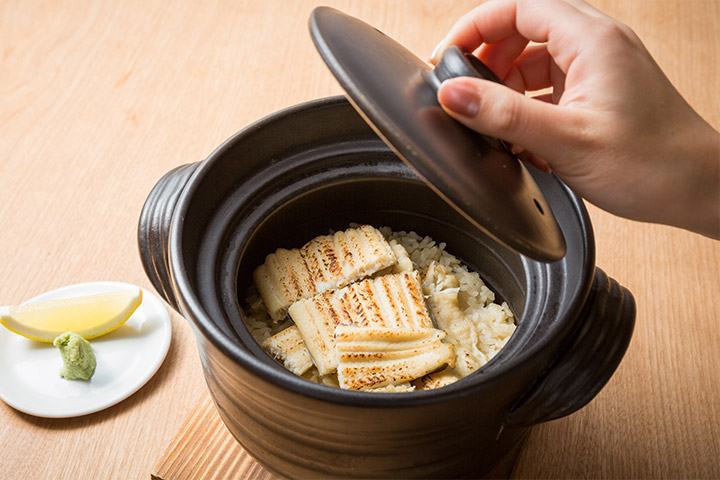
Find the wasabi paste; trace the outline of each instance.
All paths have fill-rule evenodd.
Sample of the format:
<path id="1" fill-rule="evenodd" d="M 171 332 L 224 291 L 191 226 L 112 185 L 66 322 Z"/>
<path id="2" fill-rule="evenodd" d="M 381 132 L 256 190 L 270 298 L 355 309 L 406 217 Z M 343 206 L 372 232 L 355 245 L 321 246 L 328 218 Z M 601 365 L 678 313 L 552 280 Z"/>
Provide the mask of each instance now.
<path id="1" fill-rule="evenodd" d="M 95 371 L 96 365 L 96 360 L 89 342 L 79 335 L 72 332 L 67 332 L 54 339 L 53 344 L 59 349 L 64 365 L 59 375 L 69 380 L 76 380 L 78 379 L 87 380 L 91 378 Z"/>

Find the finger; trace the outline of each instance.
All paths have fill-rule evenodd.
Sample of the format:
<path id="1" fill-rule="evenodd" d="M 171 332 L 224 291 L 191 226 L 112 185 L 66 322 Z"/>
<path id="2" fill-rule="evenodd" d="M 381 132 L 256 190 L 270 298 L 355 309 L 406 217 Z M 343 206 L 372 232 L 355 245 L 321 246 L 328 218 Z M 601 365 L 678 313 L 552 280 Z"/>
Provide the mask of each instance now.
<path id="1" fill-rule="evenodd" d="M 513 64 L 509 72 L 503 80 L 509 86 L 515 90 L 523 92 L 541 90 L 547 88 L 552 87 L 557 94 L 558 100 L 564 89 L 565 74 L 559 69 L 547 50 L 546 45 L 542 44 L 533 44 L 528 46 L 516 60 Z"/>
<path id="2" fill-rule="evenodd" d="M 549 0 L 542 2 L 535 0 L 492 0 L 477 7 L 461 17 L 433 52 L 433 64 L 439 59 L 445 48 L 450 45 L 457 45 L 472 52 L 484 43 L 491 43 L 518 34 L 531 41 L 542 43 L 547 42 L 551 43 L 551 53 L 556 54 L 552 49 L 557 50 L 558 56 L 563 57 L 560 66 L 564 72 L 576 54 L 572 42 L 568 43 L 568 38 L 583 38 L 586 31 L 596 18 L 561 0 Z"/>
<path id="3" fill-rule="evenodd" d="M 580 110 L 567 107 L 561 107 L 533 99 L 497 83 L 474 78 L 461 77 L 443 82 L 438 92 L 438 100 L 448 114 L 475 131 L 505 140 L 515 145 L 519 145 L 543 158 L 554 158 L 564 146 L 574 143 L 578 132 L 585 131 L 585 118 Z"/>
<path id="4" fill-rule="evenodd" d="M 552 83 L 550 73 L 550 65 L 553 61 L 548 52 L 545 44 L 533 44 L 528 46 L 524 50 L 513 63 L 510 69 L 503 79 L 506 84 L 517 91 L 531 91 L 551 87 Z"/>
<path id="5" fill-rule="evenodd" d="M 498 77 L 503 78 L 507 75 L 516 60 L 524 50 L 528 43 L 528 40 L 519 34 L 516 34 L 493 43 L 487 43 L 482 45 L 477 54 L 478 58 L 495 73 Z"/>
<path id="6" fill-rule="evenodd" d="M 602 12 L 598 10 L 583 0 L 564 0 L 569 4 L 573 6 L 584 13 L 588 14 L 597 18 L 603 18 L 607 19 L 612 18 Z"/>
<path id="7" fill-rule="evenodd" d="M 545 93 L 547 94 L 536 95 L 531 97 L 532 99 L 545 102 L 548 103 L 558 103 L 554 101 L 554 97 L 553 93 Z"/>
<path id="8" fill-rule="evenodd" d="M 464 15 L 456 22 L 434 51 L 431 60 L 438 60 L 442 52 L 447 46 L 456 45 L 469 51 L 473 51 L 483 44 L 509 37 L 517 33 L 515 26 L 515 0 L 496 0 L 487 2 L 475 8 Z"/>
<path id="9" fill-rule="evenodd" d="M 522 146 L 511 144 L 509 144 L 511 153 L 517 156 L 521 160 L 536 167 L 537 168 L 542 171 L 549 174 L 553 172 L 552 171 L 548 163 L 543 159 L 537 156 L 531 152 L 526 150 Z"/>
<path id="10" fill-rule="evenodd" d="M 518 156 L 521 160 L 527 163 L 532 165 L 542 171 L 549 174 L 553 172 L 552 171 L 548 163 L 544 160 L 531 152 L 527 151 L 522 151 Z"/>

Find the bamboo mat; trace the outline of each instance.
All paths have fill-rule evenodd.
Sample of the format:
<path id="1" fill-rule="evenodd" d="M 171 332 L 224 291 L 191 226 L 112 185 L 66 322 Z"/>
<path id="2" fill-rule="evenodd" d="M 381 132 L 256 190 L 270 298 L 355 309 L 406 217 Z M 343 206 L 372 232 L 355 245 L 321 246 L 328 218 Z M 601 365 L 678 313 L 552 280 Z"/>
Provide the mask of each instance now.
<path id="1" fill-rule="evenodd" d="M 150 475 L 155 480 L 237 480 L 274 480 L 280 478 L 269 472 L 252 458 L 235 440 L 220 419 L 209 393 L 206 393 L 165 451 Z M 522 449 L 523 441 L 512 451 L 490 472 L 483 478 L 509 478 Z"/>

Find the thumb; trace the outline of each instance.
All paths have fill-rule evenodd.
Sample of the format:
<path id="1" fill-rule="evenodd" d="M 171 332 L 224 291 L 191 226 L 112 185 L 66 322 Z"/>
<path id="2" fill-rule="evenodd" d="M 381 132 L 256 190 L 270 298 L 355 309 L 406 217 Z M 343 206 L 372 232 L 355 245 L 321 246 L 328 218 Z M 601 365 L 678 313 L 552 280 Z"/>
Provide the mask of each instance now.
<path id="1" fill-rule="evenodd" d="M 567 145 L 572 139 L 573 125 L 577 125 L 580 119 L 578 113 L 556 105 L 528 97 L 503 85 L 490 81 L 468 77 L 460 77 L 443 82 L 438 92 L 438 100 L 445 111 L 454 118 L 475 131 L 504 140 L 527 149 L 551 162 L 563 145 Z"/>

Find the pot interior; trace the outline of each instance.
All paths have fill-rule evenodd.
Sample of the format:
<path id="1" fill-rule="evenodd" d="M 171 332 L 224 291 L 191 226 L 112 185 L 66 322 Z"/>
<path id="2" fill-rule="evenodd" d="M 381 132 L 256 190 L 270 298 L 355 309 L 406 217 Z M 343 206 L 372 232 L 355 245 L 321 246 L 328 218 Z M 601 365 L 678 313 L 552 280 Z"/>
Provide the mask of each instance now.
<path id="1" fill-rule="evenodd" d="M 568 246 L 567 256 L 554 263 L 539 263 L 513 252 L 479 230 L 448 205 L 387 148 L 344 99 L 336 98 L 313 102 L 283 111 L 250 127 L 229 140 L 200 166 L 178 204 L 184 219 L 179 229 L 178 260 L 173 266 L 182 294 L 198 307 L 189 313 L 204 335 L 223 345 L 227 353 L 240 362 L 261 363 L 267 369 L 293 376 L 266 354 L 251 336 L 244 323 L 244 299 L 255 268 L 275 249 L 299 247 L 314 237 L 357 223 L 415 232 L 447 244 L 446 250 L 481 275 L 486 284 L 513 309 L 518 327 L 508 343 L 485 367 L 457 384 L 475 380 L 505 366 L 553 330 L 567 328 L 561 320 L 577 308 L 594 261 L 589 224 L 581 201 L 554 177 L 535 171 L 531 171 L 557 217 Z"/>

